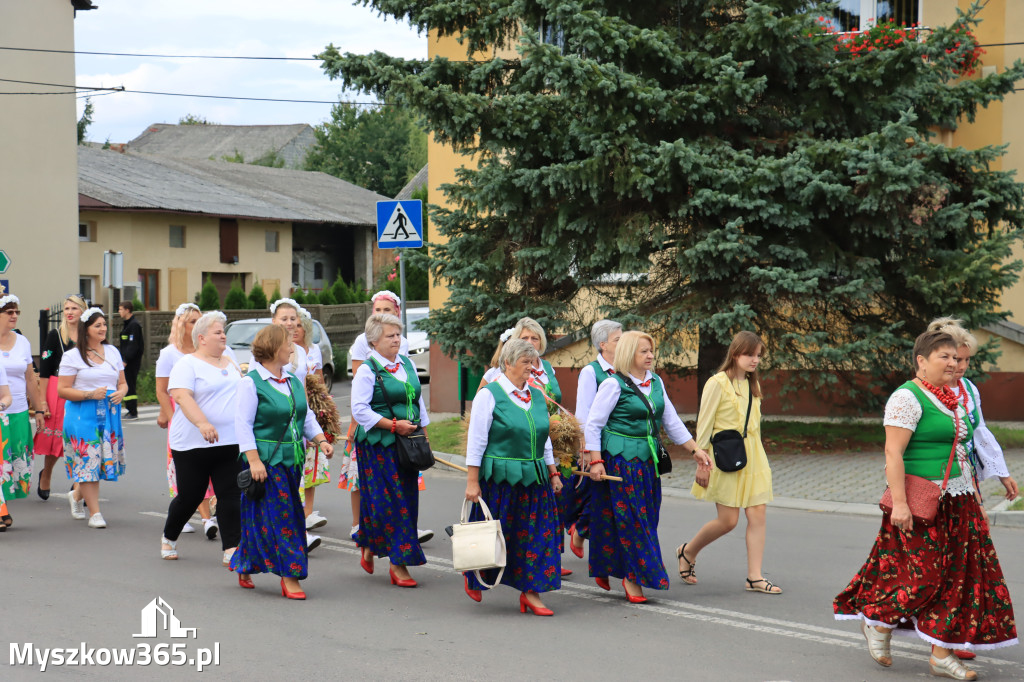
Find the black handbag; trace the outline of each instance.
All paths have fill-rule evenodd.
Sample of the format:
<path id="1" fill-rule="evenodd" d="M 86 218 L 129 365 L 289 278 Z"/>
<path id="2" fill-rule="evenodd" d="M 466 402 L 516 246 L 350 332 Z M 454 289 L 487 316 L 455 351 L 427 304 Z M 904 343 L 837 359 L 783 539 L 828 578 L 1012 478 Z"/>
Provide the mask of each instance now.
<path id="1" fill-rule="evenodd" d="M 650 428 L 655 442 L 655 448 L 657 472 L 659 476 L 672 472 L 672 463 L 670 455 L 662 442 L 658 428 L 653 407 L 647 398 L 631 379 L 625 378 L 623 380 L 643 402 L 649 413 Z"/>
<path id="2" fill-rule="evenodd" d="M 743 469 L 747 463 L 747 457 L 744 442 L 747 432 L 752 402 L 752 387 L 748 378 L 748 403 L 746 417 L 742 434 L 734 429 L 720 431 L 712 437 L 711 441 L 716 467 L 723 472 L 734 472 Z"/>
<path id="3" fill-rule="evenodd" d="M 254 503 L 263 498 L 265 494 L 265 482 L 256 480 L 252 477 L 251 470 L 247 468 L 238 473 L 236 480 L 237 484 L 241 491 L 249 497 Z M 289 419 L 271 454 L 271 459 L 275 455 L 288 432 L 294 419 L 295 415 L 293 406 Z M 291 394 L 291 387 L 289 381 L 288 386 L 290 396 Z"/>
<path id="4" fill-rule="evenodd" d="M 404 436 L 394 432 L 397 464 L 405 470 L 418 472 L 427 470 L 434 466 L 435 460 L 423 428 L 417 424 L 416 430 L 411 435 Z M 375 368 L 374 373 L 388 407 L 390 413 L 393 419 L 397 419 L 391 405 L 387 400 L 387 395 L 382 376 Z"/>

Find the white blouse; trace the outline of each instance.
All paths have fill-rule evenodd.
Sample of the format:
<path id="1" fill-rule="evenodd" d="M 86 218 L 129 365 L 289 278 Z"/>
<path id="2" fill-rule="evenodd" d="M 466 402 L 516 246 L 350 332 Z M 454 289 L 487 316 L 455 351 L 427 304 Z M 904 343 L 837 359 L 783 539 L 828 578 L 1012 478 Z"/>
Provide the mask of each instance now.
<path id="1" fill-rule="evenodd" d="M 576 418 L 581 424 L 585 424 L 598 389 L 596 374 L 592 366 L 589 363 L 582 368 L 578 377 L 576 407 Z M 613 369 L 612 365 L 599 353 L 597 359 L 600 366 L 605 372 Z"/>
<path id="2" fill-rule="evenodd" d="M 468 431 L 466 461 L 468 466 L 480 466 L 488 443 L 489 430 L 493 422 L 493 413 L 495 406 L 495 398 L 489 390 L 480 390 L 473 400 Z M 513 401 L 518 400 L 511 393 L 517 389 L 502 372 L 494 381 L 510 396 Z M 553 447 L 549 437 L 544 444 L 544 463 L 550 466 L 554 465 Z"/>
<path id="3" fill-rule="evenodd" d="M 7 380 L 11 394 L 12 404 L 6 412 L 13 414 L 21 413 L 29 409 L 26 390 L 26 380 L 25 376 L 29 365 L 33 362 L 30 343 L 22 334 L 14 333 L 15 341 L 10 351 L 0 351 L 0 367 L 6 368 Z"/>
<path id="4" fill-rule="evenodd" d="M 975 384 L 967 379 L 963 379 L 964 383 L 968 385 L 966 390 L 968 412 L 973 412 L 975 405 L 974 395 L 977 396 L 977 409 L 979 417 L 979 421 L 974 430 L 973 436 L 975 451 L 979 461 L 983 465 L 981 471 L 977 472 L 979 480 L 984 480 L 996 477 L 1006 477 L 1010 476 L 1001 447 L 990 430 L 987 426 L 982 412 L 980 392 Z M 963 401 L 963 396 L 957 387 L 958 400 Z"/>
<path id="5" fill-rule="evenodd" d="M 376 382 L 375 374 L 368 362 L 364 361 L 357 371 L 352 383 L 351 392 L 351 413 L 354 420 L 367 431 L 375 427 L 381 419 L 391 419 L 391 414 L 379 414 L 372 410 L 370 406 Z M 424 400 L 421 392 L 418 402 L 420 415 L 419 425 L 424 427 L 429 425 L 430 421 Z M 398 370 L 394 374 L 395 378 L 405 382 L 408 376 L 401 361 L 403 356 L 399 355 L 396 360 L 399 364 Z M 392 364 L 374 349 L 366 358 L 372 357 L 382 366 Z"/>
<path id="6" fill-rule="evenodd" d="M 218 439 L 217 443 L 210 443 L 204 439 L 198 427 L 184 415 L 180 403 L 176 403 L 169 434 L 171 448 L 175 450 L 188 450 L 234 444 L 238 442 L 235 436 L 235 406 L 241 374 L 237 366 L 231 361 L 224 370 L 214 366 L 192 355 L 187 355 L 174 365 L 169 378 L 168 390 L 179 389 L 189 390 L 206 420 L 217 430 Z"/>
<path id="7" fill-rule="evenodd" d="M 601 452 L 601 433 L 617 403 L 621 394 L 621 387 L 616 379 L 610 377 L 600 384 L 590 410 L 584 431 L 586 449 L 593 452 Z M 649 397 L 655 380 L 661 383 L 665 404 L 662 419 L 662 425 L 668 435 L 675 444 L 684 444 L 693 438 L 683 423 L 672 403 L 662 380 L 647 370 L 643 379 L 637 379 L 631 375 L 627 375 L 628 380 L 632 380 L 644 395 Z M 645 388 L 639 384 L 653 378 L 652 383 Z"/>
<path id="8" fill-rule="evenodd" d="M 257 449 L 253 428 L 258 402 L 258 396 L 254 382 L 248 375 L 255 372 L 272 387 L 283 395 L 289 395 L 289 384 L 282 384 L 270 379 L 273 375 L 259 363 L 253 362 L 249 367 L 247 376 L 237 383 L 237 398 L 234 429 L 241 453 Z M 312 440 L 318 435 L 323 433 L 314 414 L 307 406 L 303 427 L 303 434 L 307 440 Z M 293 376 L 286 368 L 282 375 Z"/>
<path id="9" fill-rule="evenodd" d="M 914 432 L 923 414 L 923 409 L 915 393 L 906 388 L 899 388 L 891 395 L 886 405 L 883 425 L 903 428 Z M 965 446 L 960 439 L 956 446 L 956 456 L 960 469 L 960 475 L 956 477 L 951 476 L 947 485 L 947 493 L 952 496 L 973 493 L 974 489 L 971 479 L 972 467 L 968 460 Z M 962 440 L 966 435 L 966 416 L 962 405 L 958 405 L 957 410 L 959 435 Z M 930 391 L 923 391 L 928 399 L 944 414 L 953 419 L 953 414 Z M 943 478 L 934 481 L 941 485 Z"/>
<path id="10" fill-rule="evenodd" d="M 323 370 L 323 361 L 322 352 L 317 344 L 313 344 L 307 352 L 307 361 L 306 365 L 308 374 L 315 374 L 316 370 Z"/>
<path id="11" fill-rule="evenodd" d="M 74 377 L 72 388 L 88 392 L 102 387 L 110 391 L 116 391 L 123 366 L 122 359 L 117 349 L 113 345 L 103 344 L 104 361 L 100 362 L 98 358 L 92 355 L 91 365 L 87 365 L 83 360 L 77 347 L 63 354 L 58 373 L 59 377 L 70 376 Z"/>
<path id="12" fill-rule="evenodd" d="M 355 340 L 349 351 L 348 357 L 350 364 L 354 360 L 364 362 L 369 358 L 373 350 L 367 341 L 365 333 L 361 333 Z M 403 335 L 400 342 L 399 355 L 408 356 L 409 351 L 407 338 Z"/>

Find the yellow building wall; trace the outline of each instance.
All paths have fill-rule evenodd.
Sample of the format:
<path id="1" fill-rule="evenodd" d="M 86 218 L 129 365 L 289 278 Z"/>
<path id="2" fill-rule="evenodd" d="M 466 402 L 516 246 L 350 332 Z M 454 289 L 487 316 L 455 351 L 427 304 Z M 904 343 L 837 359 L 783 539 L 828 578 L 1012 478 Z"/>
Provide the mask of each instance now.
<path id="1" fill-rule="evenodd" d="M 292 254 L 292 223 L 238 219 L 240 261 L 236 264 L 220 263 L 220 218 L 175 214 L 82 210 L 79 220 L 94 224 L 95 242 L 79 242 L 81 277 L 99 277 L 102 273 L 103 253 L 108 250 L 124 252 L 124 284 L 131 285 L 137 281 L 139 269 L 159 270 L 159 308 L 165 310 L 173 309 L 182 302 L 192 301 L 203 285 L 202 274 L 206 272 L 250 275 L 271 285 L 266 294 L 270 296 L 276 282 L 290 282 Z M 170 247 L 170 225 L 185 226 L 185 248 Z M 279 232 L 278 252 L 266 252 L 266 232 L 272 230 Z M 172 287 L 170 272 L 184 276 L 185 285 Z M 108 293 L 97 290 L 97 300 L 113 309 Z M 245 287 L 251 286 L 252 280 L 246 276 Z"/>
<path id="2" fill-rule="evenodd" d="M 39 353 L 38 310 L 61 304 L 64 295 L 78 290 L 76 103 L 75 94 L 61 95 L 0 95 L 0 204 L 3 208 L 0 246 L 12 263 L 0 277 L 9 281 L 11 292 L 19 296 L 24 313 L 19 326 L 31 343 L 34 353 Z M 3 0 L 0 4 L 0 45 L 14 47 L 42 47 L 74 51 L 74 11 L 69 0 Z M 69 85 L 75 84 L 74 54 L 3 51 L 3 77 L 10 79 Z M 61 88 L 13 83 L 0 83 L 0 93 L 51 92 Z M 92 12 L 84 12 L 80 20 L 90 20 Z"/>

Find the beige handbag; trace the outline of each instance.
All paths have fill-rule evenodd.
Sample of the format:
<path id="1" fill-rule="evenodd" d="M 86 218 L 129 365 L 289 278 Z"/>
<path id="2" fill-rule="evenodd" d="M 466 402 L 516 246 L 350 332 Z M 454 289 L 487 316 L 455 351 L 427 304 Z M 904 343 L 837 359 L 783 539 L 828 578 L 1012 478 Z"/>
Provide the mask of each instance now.
<path id="1" fill-rule="evenodd" d="M 506 545 L 499 520 L 494 520 L 486 503 L 481 497 L 480 502 L 485 521 L 469 522 L 468 520 L 472 503 L 468 500 L 463 501 L 459 523 L 452 527 L 451 537 L 453 548 L 453 568 L 460 572 L 473 571 L 480 583 L 489 588 L 499 583 L 506 565 Z M 495 584 L 488 584 L 482 580 L 479 570 L 500 568 Z"/>

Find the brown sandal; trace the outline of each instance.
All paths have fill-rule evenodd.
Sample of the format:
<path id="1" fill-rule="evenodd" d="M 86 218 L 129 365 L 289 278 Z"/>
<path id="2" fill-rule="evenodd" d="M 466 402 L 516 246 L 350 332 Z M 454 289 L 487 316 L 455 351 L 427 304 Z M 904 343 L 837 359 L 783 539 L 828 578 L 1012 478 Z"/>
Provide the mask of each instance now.
<path id="1" fill-rule="evenodd" d="M 697 577 L 695 573 L 695 562 L 690 561 L 685 555 L 685 548 L 688 543 L 685 543 L 677 549 L 677 559 L 680 559 L 688 564 L 688 570 L 680 570 L 679 574 L 684 584 L 693 585 L 697 584 Z"/>

